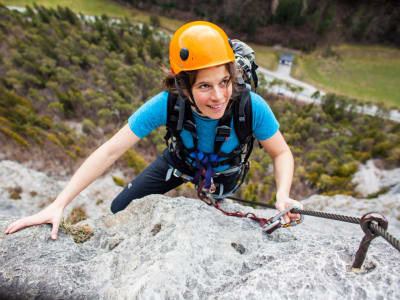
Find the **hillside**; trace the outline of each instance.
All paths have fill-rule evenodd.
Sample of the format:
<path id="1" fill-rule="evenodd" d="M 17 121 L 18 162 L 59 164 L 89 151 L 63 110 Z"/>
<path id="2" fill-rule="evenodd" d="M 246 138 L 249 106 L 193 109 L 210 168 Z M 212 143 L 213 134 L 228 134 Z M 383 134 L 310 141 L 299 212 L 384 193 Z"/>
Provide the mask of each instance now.
<path id="1" fill-rule="evenodd" d="M 161 81 L 164 75 L 161 66 L 167 66 L 168 37 L 145 25 L 140 26 L 127 19 L 115 22 L 105 15 L 92 20 L 76 15 L 68 8 L 47 9 L 35 6 L 36 13 L 30 8 L 24 13 L 9 11 L 5 6 L 0 6 L 0 104 L 0 125 L 1 159 L 8 159 L 31 163 L 37 169 L 56 174 L 70 175 L 87 155 L 118 130 L 142 103 L 161 90 Z M 266 99 L 279 120 L 283 132 L 296 158 L 296 171 L 293 186 L 293 197 L 300 199 L 315 193 L 335 194 L 339 193 L 357 196 L 352 179 L 360 163 L 372 158 L 384 167 L 392 168 L 400 166 L 400 127 L 398 123 L 362 115 L 356 111 L 356 106 L 362 104 L 342 96 L 330 94 L 323 99 L 322 105 L 305 105 L 293 99 L 284 99 L 260 89 L 259 93 Z M 253 166 L 245 185 L 241 188 L 241 195 L 252 200 L 273 201 L 275 189 L 270 159 L 263 150 L 256 148 L 252 156 Z M 128 180 L 138 173 L 164 149 L 163 128 L 143 139 L 134 150 L 130 150 L 117 163 L 115 167 L 123 171 L 122 179 Z M 193 187 L 189 185 L 178 191 L 184 195 L 194 195 Z M 383 118 L 386 112 L 383 106 L 378 113 Z"/>

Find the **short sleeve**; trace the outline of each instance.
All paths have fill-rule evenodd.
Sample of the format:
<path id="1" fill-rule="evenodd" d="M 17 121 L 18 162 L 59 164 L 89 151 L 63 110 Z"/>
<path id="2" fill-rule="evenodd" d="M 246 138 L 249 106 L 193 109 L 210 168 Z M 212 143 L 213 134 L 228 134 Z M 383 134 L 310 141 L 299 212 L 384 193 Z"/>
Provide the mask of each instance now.
<path id="1" fill-rule="evenodd" d="M 253 127 L 253 131 L 256 139 L 261 140 L 265 140 L 271 137 L 278 131 L 279 127 L 279 123 L 277 120 L 270 107 L 267 103 L 262 97 L 255 93 L 251 92 L 251 96 L 253 117 L 252 123 Z"/>
<path id="2" fill-rule="evenodd" d="M 133 133 L 140 138 L 147 136 L 151 131 L 159 127 L 159 126 L 166 125 L 167 113 L 167 108 L 168 92 L 164 91 L 153 97 L 147 101 L 135 112 L 130 116 L 128 120 L 129 126 Z"/>

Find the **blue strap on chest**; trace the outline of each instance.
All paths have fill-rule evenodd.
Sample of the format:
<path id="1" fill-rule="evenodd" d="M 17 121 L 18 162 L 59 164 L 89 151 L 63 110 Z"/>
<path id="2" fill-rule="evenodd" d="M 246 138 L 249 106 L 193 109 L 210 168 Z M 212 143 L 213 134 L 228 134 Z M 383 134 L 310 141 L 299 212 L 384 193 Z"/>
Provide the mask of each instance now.
<path id="1" fill-rule="evenodd" d="M 216 167 L 218 162 L 218 155 L 214 154 L 206 154 L 201 151 L 196 150 L 188 155 L 195 161 L 196 172 L 194 176 L 193 183 L 198 184 L 201 180 L 202 176 L 205 180 L 204 184 L 204 188 L 209 189 L 211 186 L 212 177 L 215 176 L 215 172 L 212 167 Z"/>

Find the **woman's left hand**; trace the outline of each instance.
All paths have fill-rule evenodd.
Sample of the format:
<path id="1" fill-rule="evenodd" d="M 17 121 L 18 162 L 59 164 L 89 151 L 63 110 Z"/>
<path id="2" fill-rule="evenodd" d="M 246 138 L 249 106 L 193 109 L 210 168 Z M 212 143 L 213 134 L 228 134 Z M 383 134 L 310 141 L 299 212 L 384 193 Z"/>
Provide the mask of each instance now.
<path id="1" fill-rule="evenodd" d="M 303 206 L 299 201 L 292 199 L 288 196 L 281 196 L 277 195 L 276 197 L 276 201 L 275 206 L 277 210 L 282 211 L 289 207 L 293 205 L 295 205 L 302 209 L 304 207 Z M 289 212 L 283 216 L 285 223 L 288 223 L 292 221 L 300 219 L 300 215 Z"/>

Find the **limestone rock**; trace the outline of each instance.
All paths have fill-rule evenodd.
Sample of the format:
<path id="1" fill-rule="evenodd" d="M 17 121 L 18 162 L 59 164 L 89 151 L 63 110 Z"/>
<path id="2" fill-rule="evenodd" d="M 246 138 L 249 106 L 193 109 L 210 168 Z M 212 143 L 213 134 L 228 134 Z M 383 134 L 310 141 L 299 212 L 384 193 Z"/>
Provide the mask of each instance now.
<path id="1" fill-rule="evenodd" d="M 70 236 L 61 232 L 56 241 L 49 240 L 50 226 L 44 225 L 28 228 L 14 234 L 0 237 L 0 290 L 12 299 L 116 299 L 265 299 L 266 295 L 275 299 L 315 299 L 323 297 L 327 299 L 339 298 L 350 299 L 395 299 L 400 286 L 399 252 L 380 238 L 374 241 L 368 253 L 363 272 L 358 274 L 349 270 L 363 233 L 356 225 L 308 217 L 302 225 L 287 229 L 280 229 L 269 236 L 263 233 L 259 225 L 251 220 L 225 216 L 215 209 L 198 200 L 183 198 L 170 198 L 163 196 L 149 196 L 134 202 L 125 210 L 115 215 L 107 215 L 89 222 L 95 234 L 87 243 L 75 244 Z M 275 210 L 258 210 L 232 203 L 223 203 L 225 209 L 232 210 L 251 211 L 262 217 L 270 217 Z M 3 216 L 0 220 L 1 233 L 12 219 Z M 243 245 L 246 251 L 241 254 L 232 247 L 232 243 Z M 161 224 L 160 230 L 155 236 L 152 231 L 156 224 Z"/>
<path id="2" fill-rule="evenodd" d="M 267 236 L 253 220 L 225 216 L 217 210 L 196 199 L 177 198 L 155 195 L 133 201 L 127 209 L 115 215 L 108 213 L 109 199 L 96 206 L 96 197 L 112 199 L 113 195 L 104 197 L 101 193 L 102 184 L 91 187 L 76 201 L 86 205 L 89 219 L 81 222 L 90 226 L 94 234 L 87 242 L 79 244 L 61 229 L 57 241 L 50 240 L 51 225 L 34 226 L 9 235 L 2 234 L 8 224 L 17 218 L 39 210 L 38 204 L 48 196 L 55 196 L 64 184 L 46 176 L 14 163 L 1 161 L 0 167 L 0 299 L 233 299 L 398 299 L 400 287 L 400 253 L 381 238 L 374 239 L 370 247 L 361 273 L 352 272 L 350 268 L 363 233 L 358 225 L 306 216 L 303 224 L 292 228 L 278 230 Z M 305 208 L 335 212 L 358 217 L 371 210 L 383 213 L 390 219 L 389 232 L 399 238 L 400 194 L 393 192 L 371 199 L 357 199 L 342 196 L 326 197 L 317 195 L 303 201 Z M 253 212 L 258 216 L 267 218 L 275 214 L 276 210 L 264 209 L 255 209 L 226 201 L 221 206 L 229 211 Z M 17 184 L 22 188 L 21 199 L 11 200 L 6 189 Z M 37 190 L 37 195 L 31 196 L 31 189 Z"/>

